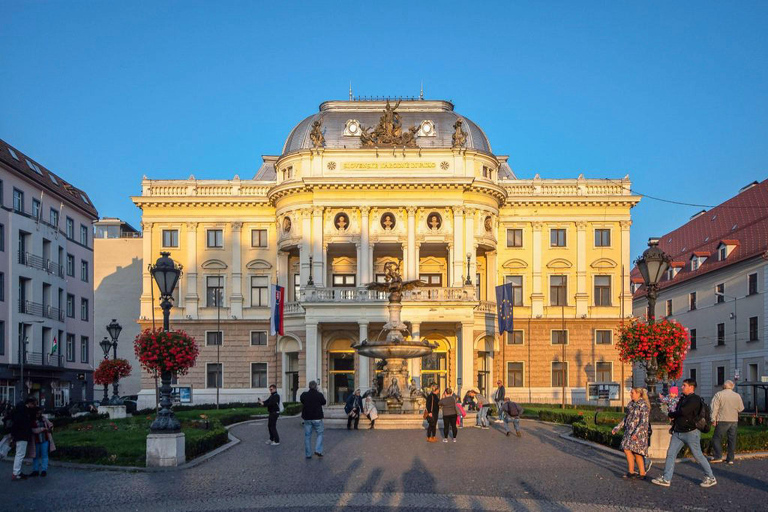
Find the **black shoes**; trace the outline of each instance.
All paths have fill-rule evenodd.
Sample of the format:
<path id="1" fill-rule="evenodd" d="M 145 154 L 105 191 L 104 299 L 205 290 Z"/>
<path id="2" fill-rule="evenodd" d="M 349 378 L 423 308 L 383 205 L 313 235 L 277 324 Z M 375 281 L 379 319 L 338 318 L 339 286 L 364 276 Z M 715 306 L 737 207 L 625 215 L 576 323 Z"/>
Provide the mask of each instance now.
<path id="1" fill-rule="evenodd" d="M 323 456 L 323 454 L 318 452 L 315 452 L 315 456 L 316 454 L 317 456 L 322 458 Z"/>

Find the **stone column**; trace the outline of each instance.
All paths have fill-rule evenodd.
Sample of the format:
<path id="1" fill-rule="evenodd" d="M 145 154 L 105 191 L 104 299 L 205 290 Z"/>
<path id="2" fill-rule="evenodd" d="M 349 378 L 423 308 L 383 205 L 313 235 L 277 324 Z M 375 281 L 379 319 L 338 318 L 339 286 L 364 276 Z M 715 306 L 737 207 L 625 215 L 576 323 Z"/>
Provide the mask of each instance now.
<path id="1" fill-rule="evenodd" d="M 323 207 L 317 207 L 312 209 L 312 226 L 313 266 L 312 270 L 313 280 L 316 287 L 325 287 L 325 276 L 323 272 L 324 263 L 323 244 L 324 237 L 323 228 Z"/>
<path id="2" fill-rule="evenodd" d="M 421 243 L 416 243 L 414 249 L 414 273 L 412 279 L 419 279 L 420 271 L 420 249 Z"/>
<path id="3" fill-rule="evenodd" d="M 197 290 L 198 267 L 197 254 L 197 234 L 198 222 L 190 222 L 186 224 L 187 232 L 187 258 L 185 272 L 186 285 L 185 308 L 185 313 L 195 319 L 198 317 L 199 296 Z"/>
<path id="4" fill-rule="evenodd" d="M 358 286 L 362 286 L 371 282 L 372 281 L 370 271 L 371 264 L 370 261 L 369 234 L 369 216 L 370 208 L 366 206 L 360 207 L 361 217 L 361 236 L 360 240 L 361 246 L 360 254 L 361 256 L 360 273 L 358 276 Z M 364 387 L 371 383 L 365 382 L 360 382 Z"/>
<path id="5" fill-rule="evenodd" d="M 475 386 L 474 377 L 474 361 L 473 332 L 473 323 L 469 322 L 462 322 L 460 330 L 459 371 L 459 375 L 462 379 L 462 393 Z"/>
<path id="6" fill-rule="evenodd" d="M 328 256 L 328 245 L 330 244 L 324 242 L 322 250 L 323 252 L 323 265 L 321 270 L 323 277 L 323 281 L 329 288 L 332 283 L 329 282 L 328 273 L 328 263 L 329 265 Z"/>
<path id="7" fill-rule="evenodd" d="M 408 258 L 406 268 L 407 266 L 407 275 L 409 280 L 416 279 L 415 269 L 416 269 L 415 257 L 416 253 L 415 248 L 415 217 L 416 207 L 406 207 L 407 215 L 407 250 Z"/>
<path id="8" fill-rule="evenodd" d="M 466 260 L 464 263 L 464 272 L 469 272 L 469 277 L 474 287 L 476 287 L 478 283 L 476 282 L 477 254 L 477 246 L 475 243 L 474 224 L 476 209 L 467 207 L 465 215 L 465 252 L 471 254 L 471 259 L 469 269 L 467 269 Z M 462 257 L 467 258 L 465 253 Z M 480 300 L 479 296 L 476 300 Z"/>
<path id="9" fill-rule="evenodd" d="M 576 276 L 577 280 L 576 303 L 576 314 L 578 318 L 588 314 L 589 298 L 587 276 L 587 222 L 581 221 L 576 222 L 577 234 L 577 269 Z"/>
<path id="10" fill-rule="evenodd" d="M 420 377 L 421 373 L 421 358 L 413 358 L 408 360 L 409 364 L 409 371 L 411 377 Z M 420 327 L 420 322 L 411 322 L 411 336 L 413 340 L 421 340 Z"/>
<path id="11" fill-rule="evenodd" d="M 318 372 L 320 357 L 318 329 L 318 323 L 308 323 L 305 325 L 306 331 L 306 348 L 305 352 L 306 358 L 305 364 L 306 378 L 307 385 L 311 381 L 317 381 L 319 377 L 319 372 Z M 323 385 L 327 385 L 327 383 L 320 383 Z"/>
<path id="12" fill-rule="evenodd" d="M 278 251 L 277 256 L 277 263 L 278 267 L 277 274 L 277 281 L 278 285 L 283 286 L 287 290 L 289 286 L 289 253 L 286 251 Z"/>
<path id="13" fill-rule="evenodd" d="M 624 308 L 623 309 L 625 317 L 632 314 L 632 298 L 630 278 L 630 271 L 632 267 L 630 260 L 630 232 L 631 220 L 620 221 L 621 235 L 621 264 L 624 268 L 619 270 L 622 274 L 618 283 L 612 283 L 612 286 L 621 287 L 623 282 L 623 288 L 621 291 L 620 300 L 623 301 Z M 768 274 L 765 275 L 768 279 Z"/>
<path id="14" fill-rule="evenodd" d="M 463 258 L 465 257 L 464 244 L 464 215 L 465 211 L 463 207 L 456 207 L 452 209 L 454 214 L 453 247 L 453 269 L 454 273 L 452 283 L 452 287 L 459 287 L 463 286 L 463 282 L 462 277 L 464 273 L 463 269 Z"/>
<path id="15" fill-rule="evenodd" d="M 363 246 L 360 242 L 355 243 L 356 251 L 356 281 L 357 285 L 361 285 L 362 281 L 362 269 L 364 268 L 362 262 L 364 250 L 363 251 Z"/>
<path id="16" fill-rule="evenodd" d="M 141 307 L 141 316 L 148 318 L 152 318 L 152 308 L 155 306 L 152 303 L 152 291 L 151 287 L 154 286 L 153 280 L 148 268 L 149 265 L 154 263 L 161 256 L 158 254 L 153 254 L 153 246 L 152 248 L 153 235 L 152 231 L 153 227 L 153 223 L 149 222 L 142 222 L 143 239 L 142 246 L 142 252 L 143 262 Z"/>
<path id="17" fill-rule="evenodd" d="M 408 263 L 409 259 L 407 244 L 401 244 L 402 251 L 403 255 L 402 258 L 403 264 L 401 269 L 401 273 L 403 280 L 409 280 L 411 279 L 410 275 L 408 271 L 409 267 Z"/>
<path id="18" fill-rule="evenodd" d="M 374 257 L 374 251 L 375 243 L 369 243 L 368 248 L 368 265 L 367 272 L 369 283 L 375 281 L 375 275 L 374 268 L 375 264 Z M 367 282 L 363 284 L 368 284 Z"/>
<path id="19" fill-rule="evenodd" d="M 360 388 L 362 393 L 371 388 L 370 363 L 370 358 L 366 357 L 362 355 L 358 355 L 359 368 L 357 373 L 358 379 L 355 387 Z M 368 323 L 361 322 L 359 325 L 359 341 L 361 342 L 368 338 Z"/>
<path id="20" fill-rule="evenodd" d="M 487 274 L 486 297 L 485 301 L 496 302 L 495 289 L 497 282 L 498 271 L 497 266 L 497 251 L 490 251 L 486 253 L 486 270 Z"/>
<path id="21" fill-rule="evenodd" d="M 302 224 L 301 229 L 300 256 L 300 285 L 303 289 L 307 284 L 309 273 L 309 262 L 311 235 L 311 210 L 307 209 L 302 209 L 301 214 Z"/>
<path id="22" fill-rule="evenodd" d="M 242 286 L 242 259 L 241 252 L 242 222 L 235 222 L 231 224 L 232 230 L 231 234 L 232 250 L 232 266 L 231 271 L 232 281 L 230 297 L 230 315 L 237 318 L 242 318 L 243 301 Z"/>
<path id="23" fill-rule="evenodd" d="M 454 268 L 453 253 L 453 243 L 449 242 L 447 243 L 448 255 L 446 278 L 443 286 L 450 287 L 453 285 Z"/>
<path id="24" fill-rule="evenodd" d="M 532 292 L 531 296 L 532 306 L 532 315 L 534 318 L 543 315 L 544 301 L 544 295 L 542 291 L 542 233 L 543 223 L 539 222 L 535 222 L 531 224 L 533 228 L 532 245 Z"/>

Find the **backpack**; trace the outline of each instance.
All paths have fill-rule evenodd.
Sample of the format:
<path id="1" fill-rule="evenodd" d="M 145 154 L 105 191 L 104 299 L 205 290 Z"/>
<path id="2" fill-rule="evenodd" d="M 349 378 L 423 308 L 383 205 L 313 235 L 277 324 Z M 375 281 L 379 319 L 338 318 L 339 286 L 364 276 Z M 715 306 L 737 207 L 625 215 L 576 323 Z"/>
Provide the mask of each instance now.
<path id="1" fill-rule="evenodd" d="M 285 409 L 282 401 L 278 395 L 278 405 L 279 413 L 283 413 Z"/>
<path id="2" fill-rule="evenodd" d="M 708 433 L 711 429 L 711 410 L 708 404 L 702 399 L 701 400 L 700 408 L 695 420 L 695 425 L 697 429 L 703 433 Z"/>

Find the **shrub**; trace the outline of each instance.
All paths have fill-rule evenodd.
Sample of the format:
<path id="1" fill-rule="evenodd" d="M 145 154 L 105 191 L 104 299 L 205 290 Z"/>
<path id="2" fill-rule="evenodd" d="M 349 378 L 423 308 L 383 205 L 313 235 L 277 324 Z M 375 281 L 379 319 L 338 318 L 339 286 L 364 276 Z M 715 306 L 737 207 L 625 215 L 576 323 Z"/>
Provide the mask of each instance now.
<path id="1" fill-rule="evenodd" d="M 572 424 L 583 419 L 583 414 L 578 411 L 570 411 L 566 410 L 562 411 L 542 410 L 538 412 L 538 418 L 543 421 L 555 422 L 556 423 Z"/>
<path id="2" fill-rule="evenodd" d="M 193 440 L 188 438 L 185 441 L 185 450 L 187 460 L 193 459 L 199 456 L 226 444 L 229 440 L 227 432 L 219 423 L 215 428 L 205 435 Z"/>
<path id="3" fill-rule="evenodd" d="M 286 402 L 284 405 L 285 411 L 281 414 L 291 416 L 300 414 L 303 408 L 302 404 L 298 402 Z"/>
<path id="4" fill-rule="evenodd" d="M 66 417 L 50 418 L 49 420 L 53 424 L 54 428 L 63 428 L 73 423 L 90 422 L 102 419 L 106 419 L 110 417 L 107 413 L 102 414 L 94 413 L 89 414 L 75 417 Z"/>
<path id="5" fill-rule="evenodd" d="M 614 434 L 609 430 L 601 429 L 589 424 L 582 420 L 572 423 L 573 432 L 573 436 L 579 438 L 605 445 L 618 449 L 622 439 L 622 434 Z"/>

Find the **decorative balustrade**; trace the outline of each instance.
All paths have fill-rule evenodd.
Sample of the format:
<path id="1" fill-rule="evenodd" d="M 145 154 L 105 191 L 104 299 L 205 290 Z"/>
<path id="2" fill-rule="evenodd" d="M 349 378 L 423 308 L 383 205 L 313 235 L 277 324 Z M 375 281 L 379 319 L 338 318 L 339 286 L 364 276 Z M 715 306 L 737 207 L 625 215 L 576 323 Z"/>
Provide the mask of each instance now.
<path id="1" fill-rule="evenodd" d="M 631 195 L 630 184 L 628 180 L 615 181 L 607 180 L 588 180 L 514 180 L 501 182 L 509 197 L 530 196 L 595 196 L 618 195 Z"/>
<path id="2" fill-rule="evenodd" d="M 450 287 L 441 288 L 423 287 L 404 292 L 403 297 L 403 301 L 476 301 L 476 289 L 473 287 Z"/>
<path id="3" fill-rule="evenodd" d="M 478 312 L 495 314 L 497 311 L 497 303 L 489 301 L 480 301 L 478 306 L 474 309 Z"/>
<path id="4" fill-rule="evenodd" d="M 349 303 L 372 302 L 386 302 L 388 298 L 388 293 L 362 288 L 306 288 L 301 290 L 301 302 L 334 302 Z M 425 287 L 403 292 L 403 302 L 434 301 L 476 301 L 476 291 L 474 287 L 452 288 L 431 288 Z"/>
<path id="5" fill-rule="evenodd" d="M 233 180 L 229 181 L 187 180 L 185 181 L 151 181 L 145 182 L 143 196 L 158 197 L 190 196 L 217 197 L 239 196 L 266 197 L 271 187 L 263 182 Z"/>
<path id="6" fill-rule="evenodd" d="M 304 311 L 299 302 L 286 302 L 284 306 L 284 314 L 289 315 L 296 314 L 300 314 L 304 312 Z"/>

